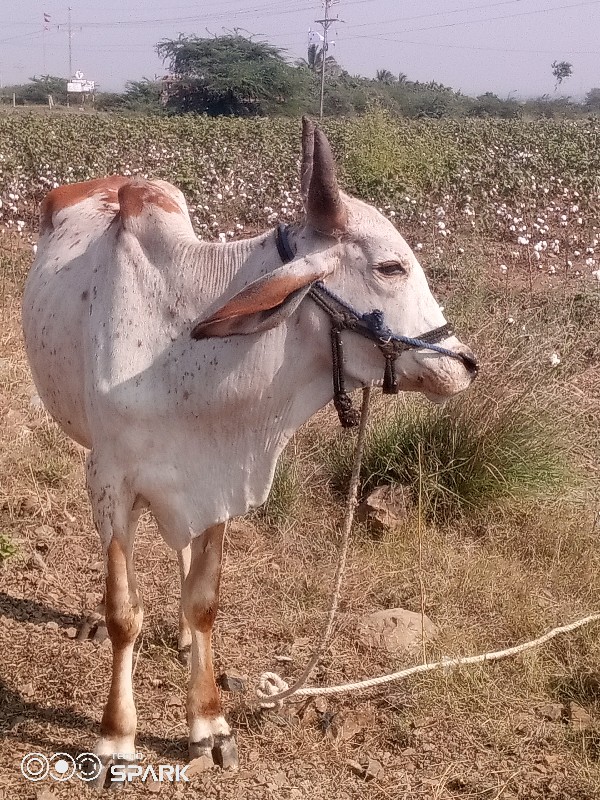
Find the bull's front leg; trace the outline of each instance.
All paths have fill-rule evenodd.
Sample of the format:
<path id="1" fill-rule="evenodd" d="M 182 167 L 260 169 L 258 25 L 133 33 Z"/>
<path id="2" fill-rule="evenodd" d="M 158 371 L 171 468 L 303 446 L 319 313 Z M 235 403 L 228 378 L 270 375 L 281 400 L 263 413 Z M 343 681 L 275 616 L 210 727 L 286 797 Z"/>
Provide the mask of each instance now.
<path id="1" fill-rule="evenodd" d="M 225 523 L 210 528 L 193 540 L 191 547 L 191 561 L 188 575 L 184 583 L 182 594 L 183 609 L 192 633 L 191 652 L 191 673 L 187 701 L 187 715 L 189 727 L 189 754 L 191 759 L 203 756 L 224 768 L 236 769 L 238 765 L 237 746 L 228 724 L 222 714 L 221 702 L 215 681 L 212 660 L 212 647 L 211 640 L 213 624 L 217 613 Z"/>

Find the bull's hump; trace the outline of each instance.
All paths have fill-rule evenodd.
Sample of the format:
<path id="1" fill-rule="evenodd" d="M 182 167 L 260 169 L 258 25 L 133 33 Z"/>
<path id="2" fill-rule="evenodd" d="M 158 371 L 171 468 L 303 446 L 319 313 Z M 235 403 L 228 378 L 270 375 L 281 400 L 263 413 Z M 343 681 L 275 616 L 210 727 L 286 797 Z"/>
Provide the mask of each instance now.
<path id="1" fill-rule="evenodd" d="M 159 210 L 171 214 L 185 215 L 182 207 L 183 199 L 177 189 L 166 182 L 135 180 L 122 185 L 118 192 L 118 200 L 120 208 L 120 215 L 122 222 L 126 225 L 128 221 L 133 221 L 153 211 Z"/>
<path id="2" fill-rule="evenodd" d="M 40 234 L 53 231 L 55 217 L 59 212 L 75 206 L 84 201 L 93 198 L 108 211 L 117 212 L 119 203 L 118 196 L 119 189 L 128 183 L 129 179 L 122 176 L 109 176 L 109 177 L 61 186 L 51 191 L 42 202 L 40 210 Z"/>

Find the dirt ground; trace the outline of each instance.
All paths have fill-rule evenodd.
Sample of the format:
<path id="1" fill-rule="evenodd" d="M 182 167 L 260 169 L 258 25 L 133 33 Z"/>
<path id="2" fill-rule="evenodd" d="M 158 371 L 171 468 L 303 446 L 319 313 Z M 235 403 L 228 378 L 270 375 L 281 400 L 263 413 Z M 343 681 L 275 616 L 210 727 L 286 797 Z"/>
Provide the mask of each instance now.
<path id="1" fill-rule="evenodd" d="M 593 625 L 516 658 L 484 666 L 432 673 L 378 690 L 316 702 L 292 703 L 280 712 L 259 712 L 253 691 L 260 672 L 271 669 L 291 679 L 303 669 L 326 617 L 336 561 L 342 504 L 323 480 L 313 446 L 323 428 L 334 438 L 335 419 L 326 409 L 291 444 L 291 460 L 298 458 L 297 497 L 292 514 L 274 519 L 256 513 L 230 524 L 215 641 L 217 672 L 233 671 L 247 677 L 245 692 L 223 692 L 226 712 L 238 739 L 241 767 L 239 773 L 212 771 L 178 784 L 135 781 L 124 789 L 131 796 L 328 800 L 421 798 L 428 800 L 510 800 L 534 798 L 589 800 L 600 797 L 599 624 Z M 91 522 L 83 481 L 83 451 L 65 439 L 39 406 L 25 360 L 19 326 L 19 297 L 30 252 L 3 233 L 0 345 L 0 532 L 16 549 L 0 566 L 0 800 L 83 798 L 95 793 L 80 780 L 28 782 L 20 773 L 20 760 L 30 752 L 79 754 L 93 747 L 109 683 L 110 646 L 72 638 L 85 612 L 96 607 L 102 592 L 101 550 Z M 518 643 L 597 609 L 600 570 L 594 500 L 581 495 L 539 507 L 533 516 L 494 512 L 477 525 L 425 531 L 419 568 L 419 542 L 413 517 L 400 529 L 375 538 L 356 528 L 335 639 L 311 681 L 330 685 L 372 676 L 417 663 L 418 657 L 397 658 L 361 646 L 355 624 L 364 613 L 397 605 L 418 612 L 422 604 L 441 631 L 427 658 L 484 652 Z M 139 722 L 137 743 L 146 764 L 186 763 L 185 689 L 186 669 L 177 661 L 176 638 L 179 587 L 176 559 L 158 537 L 151 519 L 142 520 L 135 558 L 146 614 L 135 662 L 135 687 Z M 594 398 L 595 387 L 592 372 L 576 374 L 580 404 Z"/>

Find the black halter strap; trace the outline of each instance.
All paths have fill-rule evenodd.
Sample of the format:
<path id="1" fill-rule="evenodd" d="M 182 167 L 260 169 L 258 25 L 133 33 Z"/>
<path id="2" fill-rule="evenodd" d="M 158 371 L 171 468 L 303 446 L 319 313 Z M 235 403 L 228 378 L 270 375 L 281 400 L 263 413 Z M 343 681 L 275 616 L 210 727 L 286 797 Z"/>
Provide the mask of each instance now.
<path id="1" fill-rule="evenodd" d="M 440 346 L 439 342 L 452 335 L 453 331 L 449 323 L 415 338 L 395 334 L 385 325 L 383 312 L 378 309 L 362 314 L 329 290 L 320 280 L 311 285 L 308 295 L 331 319 L 331 336 L 334 396 L 333 401 L 343 428 L 358 425 L 360 413 L 352 407 L 352 401 L 345 389 L 343 342 L 341 334 L 344 330 L 352 331 L 376 343 L 385 358 L 383 392 L 387 394 L 398 394 L 399 386 L 396 374 L 396 360 L 401 353 L 410 349 L 428 349 L 461 361 L 469 370 L 477 369 L 477 363 L 465 353 L 459 353 Z M 279 223 L 276 233 L 276 244 L 282 263 L 289 263 L 295 256 L 288 237 L 287 226 Z"/>

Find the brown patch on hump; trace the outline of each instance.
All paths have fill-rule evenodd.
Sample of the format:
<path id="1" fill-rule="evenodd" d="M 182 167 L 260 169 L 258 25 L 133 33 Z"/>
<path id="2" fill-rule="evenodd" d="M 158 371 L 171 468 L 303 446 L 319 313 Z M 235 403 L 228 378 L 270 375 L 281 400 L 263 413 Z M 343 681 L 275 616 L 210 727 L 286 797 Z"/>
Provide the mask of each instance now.
<path id="1" fill-rule="evenodd" d="M 181 214 L 182 210 L 175 200 L 169 196 L 164 189 L 149 181 L 137 181 L 128 183 L 120 188 L 118 195 L 121 217 L 124 221 L 130 218 L 139 216 L 151 206 L 156 206 L 169 213 L 176 213 Z"/>
<path id="2" fill-rule="evenodd" d="M 73 206 L 92 196 L 97 195 L 99 200 L 107 204 L 118 204 L 118 189 L 130 180 L 122 176 L 109 176 L 109 177 L 72 184 L 67 184 L 51 191 L 43 200 L 40 209 L 40 233 L 43 234 L 53 229 L 53 218 L 56 213 L 65 208 Z"/>

